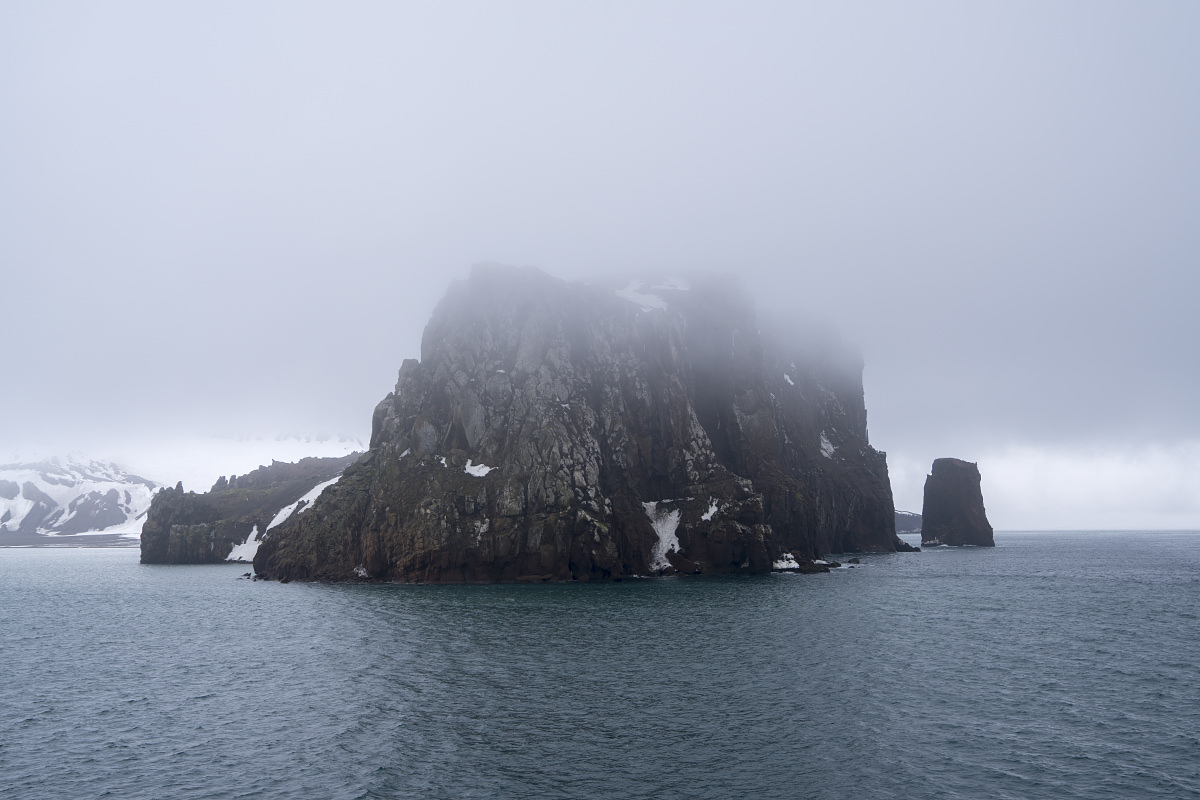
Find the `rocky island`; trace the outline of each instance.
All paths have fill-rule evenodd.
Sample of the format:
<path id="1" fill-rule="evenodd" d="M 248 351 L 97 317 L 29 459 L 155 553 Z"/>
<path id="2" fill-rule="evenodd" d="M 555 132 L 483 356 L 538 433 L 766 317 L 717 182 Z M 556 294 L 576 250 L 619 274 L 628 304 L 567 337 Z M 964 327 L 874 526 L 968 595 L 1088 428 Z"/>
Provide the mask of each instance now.
<path id="1" fill-rule="evenodd" d="M 922 518 L 922 545 L 929 546 L 994 546 L 993 530 L 986 516 L 981 489 L 981 477 L 977 464 L 953 458 L 940 458 L 933 462 L 932 469 L 925 482 Z"/>
<path id="2" fill-rule="evenodd" d="M 622 289 L 564 282 L 532 269 L 477 267 L 468 279 L 453 285 L 424 330 L 420 360 L 404 360 L 395 389 L 374 410 L 370 450 L 314 502 L 310 510 L 265 533 L 253 562 L 259 576 L 276 579 L 456 582 L 607 580 L 646 574 L 760 573 L 811 564 L 827 553 L 911 549 L 897 537 L 885 455 L 868 444 L 860 356 L 828 338 L 765 323 L 738 287 L 727 281 L 634 283 Z"/>

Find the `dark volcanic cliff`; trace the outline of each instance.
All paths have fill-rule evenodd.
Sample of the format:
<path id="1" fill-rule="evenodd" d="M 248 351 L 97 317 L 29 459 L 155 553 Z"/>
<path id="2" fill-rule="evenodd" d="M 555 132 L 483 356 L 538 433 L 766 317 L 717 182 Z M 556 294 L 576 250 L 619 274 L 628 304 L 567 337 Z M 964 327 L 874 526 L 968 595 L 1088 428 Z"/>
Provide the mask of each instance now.
<path id="1" fill-rule="evenodd" d="M 182 486 L 160 490 L 153 498 L 141 534 L 141 563 L 216 563 L 228 560 L 235 546 L 254 543 L 254 536 L 264 534 L 278 513 L 290 505 L 297 512 L 299 501 L 319 484 L 335 478 L 362 454 L 355 453 L 341 458 L 306 458 L 294 463 L 275 462 L 231 479 L 222 476 L 207 493 L 184 492 Z"/>
<path id="2" fill-rule="evenodd" d="M 806 338 L 762 334 L 752 307 L 732 285 L 631 287 L 623 292 L 561 282 L 535 270 L 481 267 L 451 288 L 425 329 L 421 361 L 405 360 L 395 389 L 375 408 L 370 451 L 315 503 L 310 512 L 266 536 L 253 563 L 260 576 L 285 579 L 468 581 L 608 579 L 637 574 L 766 572 L 778 561 L 810 560 L 831 552 L 892 550 L 907 547 L 896 537 L 885 455 L 868 446 L 859 357 Z"/>
<path id="3" fill-rule="evenodd" d="M 977 464 L 953 458 L 939 458 L 934 461 L 931 472 L 925 481 L 922 520 L 922 545 L 957 545 L 994 546 L 993 530 L 986 517 L 981 489 L 981 477 Z"/>

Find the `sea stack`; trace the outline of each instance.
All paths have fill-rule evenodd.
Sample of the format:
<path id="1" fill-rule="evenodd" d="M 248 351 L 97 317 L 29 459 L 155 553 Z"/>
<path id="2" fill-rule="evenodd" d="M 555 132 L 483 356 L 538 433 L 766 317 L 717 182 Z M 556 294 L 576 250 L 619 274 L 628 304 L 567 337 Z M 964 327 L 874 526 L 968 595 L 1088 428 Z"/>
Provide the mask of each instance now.
<path id="1" fill-rule="evenodd" d="M 986 517 L 981 489 L 981 477 L 977 464 L 953 458 L 940 458 L 933 461 L 932 470 L 925 481 L 921 532 L 923 546 L 994 546 L 993 530 Z"/>
<path id="2" fill-rule="evenodd" d="M 317 499 L 311 510 L 270 531 L 253 561 L 258 576 L 283 580 L 466 582 L 616 580 L 633 575 L 762 573 L 848 551 L 895 551 L 905 547 L 895 534 L 894 509 L 884 454 L 868 445 L 861 356 L 825 334 L 769 328 L 731 280 L 642 281 L 616 286 L 562 282 L 534 269 L 477 267 L 468 280 L 454 283 L 425 329 L 420 360 L 404 360 L 395 389 L 374 410 L 370 451 Z"/>

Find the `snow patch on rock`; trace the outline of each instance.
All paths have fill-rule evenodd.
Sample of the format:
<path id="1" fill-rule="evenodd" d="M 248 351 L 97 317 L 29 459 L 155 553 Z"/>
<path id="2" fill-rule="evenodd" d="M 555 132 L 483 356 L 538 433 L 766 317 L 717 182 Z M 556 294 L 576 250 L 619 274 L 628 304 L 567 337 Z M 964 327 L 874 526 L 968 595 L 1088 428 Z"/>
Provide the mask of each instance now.
<path id="1" fill-rule="evenodd" d="M 658 537 L 658 542 L 653 546 L 650 561 L 650 568 L 656 571 L 672 567 L 666 556 L 669 551 L 679 552 L 680 546 L 676 533 L 682 513 L 678 510 L 660 511 L 658 507 L 660 503 L 656 501 L 642 504 Z"/>
<path id="2" fill-rule="evenodd" d="M 302 512 L 308 508 L 326 488 L 334 484 L 340 479 L 340 475 L 319 484 L 295 502 L 286 506 L 279 511 L 268 525 L 266 530 L 268 531 L 283 523 L 298 511 Z"/>
<path id="3" fill-rule="evenodd" d="M 653 284 L 648 284 L 642 281 L 632 281 L 624 289 L 616 290 L 616 295 L 637 305 L 645 312 L 657 310 L 663 310 L 668 307 L 668 303 L 659 292 L 685 292 L 690 290 L 690 286 L 681 279 L 672 278 L 659 281 Z"/>
<path id="4" fill-rule="evenodd" d="M 477 477 L 483 477 L 496 468 L 487 466 L 481 463 L 473 465 L 472 460 L 468 459 L 464 468 L 465 473 Z"/>
<path id="5" fill-rule="evenodd" d="M 645 312 L 667 309 L 667 302 L 660 296 L 643 291 L 644 284 L 634 280 L 626 288 L 616 291 L 617 296 L 632 302 L 640 307 Z"/>
<path id="6" fill-rule="evenodd" d="M 243 543 L 235 545 L 226 558 L 226 561 L 252 563 L 255 555 L 261 543 L 257 525 L 255 525 Z"/>
<path id="7" fill-rule="evenodd" d="M 773 570 L 796 570 L 800 568 L 800 564 L 791 553 L 785 553 L 782 558 L 773 562 Z"/>

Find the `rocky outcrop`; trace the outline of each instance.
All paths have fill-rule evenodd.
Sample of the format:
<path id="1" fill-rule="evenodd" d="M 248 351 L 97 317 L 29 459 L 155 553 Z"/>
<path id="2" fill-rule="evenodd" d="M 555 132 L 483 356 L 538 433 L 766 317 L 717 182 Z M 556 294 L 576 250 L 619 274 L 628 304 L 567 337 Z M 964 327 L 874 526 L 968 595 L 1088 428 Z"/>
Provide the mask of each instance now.
<path id="1" fill-rule="evenodd" d="M 467 281 L 454 284 L 426 327 L 420 361 L 405 360 L 396 387 L 374 410 L 370 451 L 315 503 L 312 510 L 267 534 L 253 562 L 258 575 L 282 579 L 425 581 L 432 582 L 613 579 L 644 574 L 765 572 L 782 562 L 804 563 L 830 552 L 892 551 L 898 548 L 885 456 L 868 445 L 860 357 L 831 340 L 784 327 L 762 332 L 751 303 L 730 283 L 632 285 L 619 291 L 555 280 L 537 271 L 479 266 Z"/>
<path id="2" fill-rule="evenodd" d="M 986 517 L 981 489 L 981 477 L 977 464 L 952 458 L 939 458 L 934 461 L 931 472 L 925 481 L 922 520 L 922 544 L 929 546 L 943 545 L 952 546 L 972 545 L 977 546 L 994 546 L 993 530 Z"/>
<path id="3" fill-rule="evenodd" d="M 252 559 L 261 535 L 293 514 L 306 510 L 315 497 L 314 491 L 336 478 L 362 454 L 356 453 L 340 458 L 307 458 L 295 463 L 274 462 L 242 476 L 220 477 L 208 493 L 184 492 L 182 485 L 160 491 L 154 497 L 141 533 L 141 563 L 199 564 Z"/>

